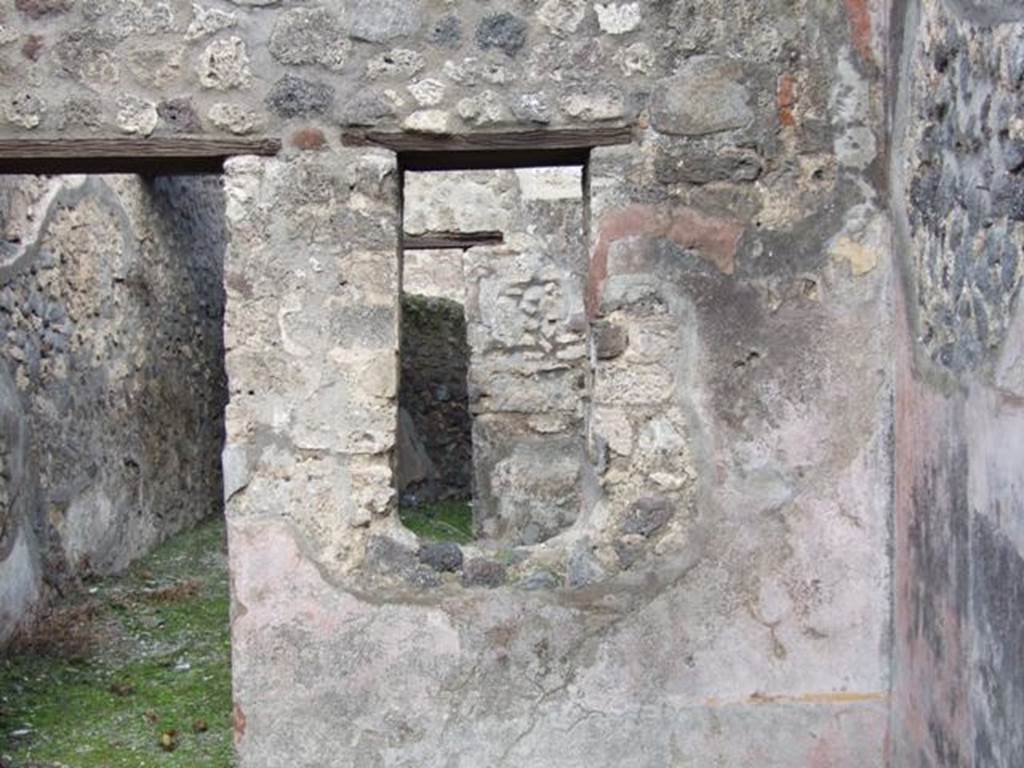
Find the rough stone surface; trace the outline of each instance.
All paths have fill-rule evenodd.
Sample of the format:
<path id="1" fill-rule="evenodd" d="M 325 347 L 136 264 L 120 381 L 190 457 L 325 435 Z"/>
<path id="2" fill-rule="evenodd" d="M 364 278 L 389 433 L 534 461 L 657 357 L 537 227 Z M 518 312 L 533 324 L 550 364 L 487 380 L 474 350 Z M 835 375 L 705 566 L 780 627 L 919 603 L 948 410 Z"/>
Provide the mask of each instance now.
<path id="1" fill-rule="evenodd" d="M 335 96 L 334 89 L 326 83 L 309 80 L 291 75 L 287 75 L 275 82 L 267 96 L 266 102 L 273 112 L 284 118 L 304 117 L 328 114 L 332 108 Z"/>
<path id="2" fill-rule="evenodd" d="M 240 88 L 247 88 L 252 82 L 252 74 L 245 41 L 236 36 L 213 41 L 201 55 L 197 67 L 199 81 L 203 88 L 225 91 Z"/>
<path id="3" fill-rule="evenodd" d="M 894 663 L 891 764 L 919 768 L 930 765 L 1013 766 L 1024 760 L 1024 679 L 1018 659 L 1024 648 L 1021 585 L 1024 574 L 1024 512 L 1020 491 L 1024 453 L 1024 379 L 1015 373 L 1024 351 L 1024 314 L 1020 300 L 1022 229 L 1018 200 L 1023 15 L 1011 5 L 914 3 L 901 8 L 899 35 L 892 38 L 899 85 L 891 95 L 894 121 L 891 173 L 896 253 L 900 255 L 898 377 L 895 439 L 896 477 L 894 521 Z"/>
<path id="4" fill-rule="evenodd" d="M 1022 15 L 1014 3 L 787 0 L 534 0 L 507 5 L 453 0 L 318 2 L 209 0 L 234 23 L 176 0 L 24 1 L 3 13 L 0 133 L 3 137 L 121 136 L 121 102 L 189 99 L 204 120 L 200 135 L 249 132 L 286 139 L 280 158 L 231 160 L 226 177 L 229 409 L 227 450 L 237 739 L 243 768 L 300 765 L 410 766 L 438 763 L 564 766 L 764 765 L 768 768 L 1021 764 L 1016 593 L 998 587 L 1019 579 L 1020 398 L 1024 396 L 1024 330 L 1019 323 Z M 454 209 L 504 210 L 505 246 L 471 250 L 464 261 L 480 540 L 464 549 L 466 560 L 501 564 L 507 581 L 490 589 L 468 588 L 418 561 L 419 542 L 395 518 L 400 271 L 398 170 L 390 153 L 341 147 L 334 125 L 431 132 L 599 125 L 636 124 L 631 145 L 594 150 L 585 180 L 589 211 L 560 202 L 557 183 L 464 185 L 428 221 L 474 221 Z M 46 573 L 50 529 L 22 524 L 3 561 L 30 586 L 2 594 L 7 605 L 31 603 L 33 573 Z M 112 509 L 89 482 L 132 469 L 100 439 L 95 472 L 68 488 L 66 518 L 98 525 Z M 125 346 L 111 319 L 126 316 L 136 331 L 163 305 L 135 315 L 113 301 L 85 319 Z M 11 379 L 49 372 L 27 343 L 7 337 Z M 624 329 L 629 343 L 616 356 L 598 357 L 596 332 L 605 324 Z M 327 147 L 312 152 L 286 140 L 305 128 L 322 131 Z M 134 370 L 104 363 L 113 345 L 89 352 L 111 381 Z M 34 242 L 17 217 L 8 217 L 6 243 Z M 33 290 L 22 286 L 0 304 L 31 309 Z M 65 322 L 51 317 L 25 336 L 74 345 L 45 334 Z M 48 107 L 7 114 L 25 93 Z M 34 431 L 41 410 L 23 398 L 21 414 Z M 337 26 L 288 25 L 328 12 Z M 36 59 L 23 55 L 30 34 L 44 38 Z M 543 590 L 521 588 L 536 573 L 552 574 Z M 89 413 L 123 404 L 91 396 Z M 111 284 L 114 296 L 137 290 L 128 278 Z M 195 439 L 163 440 L 187 454 Z"/>
<path id="5" fill-rule="evenodd" d="M 283 13 L 277 18 L 269 42 L 269 50 L 276 59 L 284 64 L 301 65 L 320 65 L 330 70 L 340 71 L 345 65 L 351 45 L 338 17 L 324 8 L 297 8 Z"/>
<path id="6" fill-rule="evenodd" d="M 463 566 L 463 553 L 457 544 L 450 542 L 439 542 L 429 544 L 421 548 L 418 554 L 419 560 L 435 570 L 443 572 L 458 572 Z"/>
<path id="7" fill-rule="evenodd" d="M 526 45 L 527 25 L 522 19 L 506 12 L 490 16 L 481 21 L 476 32 L 476 43 L 482 49 L 498 48 L 510 57 L 515 55 Z"/>
<path id="8" fill-rule="evenodd" d="M 353 38 L 374 43 L 386 42 L 393 39 L 412 35 L 419 31 L 423 23 L 423 0 L 355 0 L 349 5 L 350 25 L 350 33 Z"/>
<path id="9" fill-rule="evenodd" d="M 222 263 L 225 238 L 222 195 L 217 181 L 111 177 L 8 177 L 0 187 L 4 236 L 0 252 L 0 492 L 8 496 L 0 524 L 0 643 L 7 639 L 21 616 L 57 591 L 66 592 L 83 576 L 117 571 L 173 532 L 221 510 L 220 459 L 226 391 L 222 357 Z"/>

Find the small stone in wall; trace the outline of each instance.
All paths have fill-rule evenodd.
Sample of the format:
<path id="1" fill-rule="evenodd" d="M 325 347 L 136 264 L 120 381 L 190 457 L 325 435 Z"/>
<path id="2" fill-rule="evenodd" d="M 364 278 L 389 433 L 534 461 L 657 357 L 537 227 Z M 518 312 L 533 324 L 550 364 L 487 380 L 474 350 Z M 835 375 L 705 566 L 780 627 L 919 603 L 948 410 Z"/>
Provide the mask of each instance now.
<path id="1" fill-rule="evenodd" d="M 699 136 L 748 127 L 755 118 L 750 105 L 751 96 L 746 87 L 743 68 L 739 63 L 716 57 L 700 57 L 684 62 L 676 75 L 659 82 L 651 106 L 652 125 L 658 132 L 672 135 Z"/>
<path id="2" fill-rule="evenodd" d="M 166 100 L 160 103 L 157 108 L 158 115 L 170 131 L 178 133 L 196 133 L 202 130 L 201 121 L 192 104 L 191 100 L 185 97 Z"/>
<path id="3" fill-rule="evenodd" d="M 571 94 L 562 101 L 562 109 L 568 116 L 579 119 L 591 121 L 611 120 L 621 118 L 625 115 L 625 105 L 620 93 L 609 92 L 597 92 L 593 93 L 581 93 Z"/>
<path id="4" fill-rule="evenodd" d="M 75 29 L 65 34 L 59 39 L 55 51 L 63 72 L 73 79 L 92 86 L 107 86 L 116 83 L 120 74 L 116 56 L 111 52 L 118 42 L 111 35 L 89 28 Z"/>
<path id="5" fill-rule="evenodd" d="M 462 24 L 457 16 L 451 15 L 442 18 L 435 23 L 430 31 L 429 38 L 430 42 L 439 45 L 450 48 L 456 48 L 462 39 Z"/>
<path id="6" fill-rule="evenodd" d="M 420 106 L 435 106 L 439 104 L 443 101 L 446 89 L 445 84 L 438 80 L 428 78 L 412 83 L 407 89 Z"/>
<path id="7" fill-rule="evenodd" d="M 32 34 L 26 38 L 22 46 L 22 55 L 27 59 L 34 62 L 38 60 L 44 48 L 44 41 L 41 35 Z"/>
<path id="8" fill-rule="evenodd" d="M 363 88 L 346 102 L 344 117 L 345 124 L 353 126 L 372 126 L 387 118 L 393 117 L 396 113 L 396 107 L 395 100 L 390 97 L 391 91 L 380 92 Z"/>
<path id="9" fill-rule="evenodd" d="M 512 111 L 515 117 L 520 120 L 540 124 L 548 124 L 551 120 L 551 110 L 546 93 L 541 92 L 522 94 L 514 104 Z"/>
<path id="10" fill-rule="evenodd" d="M 27 92 L 13 94 L 5 108 L 5 116 L 9 122 L 26 129 L 36 128 L 41 122 L 48 106 L 43 98 Z"/>
<path id="11" fill-rule="evenodd" d="M 225 130 L 237 135 L 246 135 L 251 133 L 259 127 L 260 123 L 259 117 L 256 112 L 236 104 L 219 102 L 212 105 L 207 115 L 211 123 L 221 130 Z"/>
<path id="12" fill-rule="evenodd" d="M 338 72 L 344 67 L 351 45 L 338 17 L 324 8 L 298 8 L 281 13 L 274 26 L 268 46 L 272 56 L 282 63 L 296 65 L 317 64 Z"/>
<path id="13" fill-rule="evenodd" d="M 89 0 L 82 8 L 83 16 L 89 21 L 102 24 L 105 30 L 123 39 L 135 35 L 155 35 L 172 31 L 174 23 L 174 13 L 166 2 L 154 2 L 150 0 Z"/>
<path id="14" fill-rule="evenodd" d="M 577 543 L 569 558 L 566 579 L 567 586 L 571 588 L 579 588 L 603 580 L 607 575 L 605 570 L 594 555 L 589 541 L 585 539 Z"/>
<path id="15" fill-rule="evenodd" d="M 197 67 L 200 84 L 205 88 L 225 91 L 240 88 L 248 88 L 252 82 L 250 63 L 245 42 L 237 36 L 213 41 L 201 55 Z"/>
<path id="16" fill-rule="evenodd" d="M 403 128 L 408 131 L 430 134 L 450 134 L 452 130 L 452 121 L 451 116 L 448 112 L 441 110 L 420 110 L 408 116 L 403 122 Z"/>
<path id="17" fill-rule="evenodd" d="M 135 134 L 148 137 L 155 129 L 159 121 L 156 105 L 149 101 L 139 97 L 130 95 L 124 95 L 118 101 L 118 110 L 116 121 L 120 129 L 127 134 Z"/>
<path id="18" fill-rule="evenodd" d="M 484 558 L 472 558 L 464 564 L 462 575 L 462 585 L 468 587 L 478 587 L 495 588 L 504 584 L 507 578 L 506 567 L 498 562 Z"/>
<path id="19" fill-rule="evenodd" d="M 58 120 L 58 128 L 62 130 L 78 128 L 96 129 L 102 125 L 103 119 L 102 109 L 98 100 L 86 97 L 70 97 L 63 102 Z"/>
<path id="20" fill-rule="evenodd" d="M 489 16 L 483 19 L 476 30 L 476 41 L 478 46 L 484 50 L 496 48 L 501 50 L 510 57 L 514 56 L 525 46 L 527 33 L 527 24 L 517 16 L 507 12 Z"/>
<path id="21" fill-rule="evenodd" d="M 654 67 L 656 63 L 656 55 L 646 43 L 638 42 L 617 50 L 613 59 L 625 76 L 629 76 L 648 74 Z"/>
<path id="22" fill-rule="evenodd" d="M 587 12 L 587 0 L 546 0 L 539 9 L 538 16 L 542 23 L 554 34 L 564 36 L 574 33 L 583 21 Z"/>
<path id="23" fill-rule="evenodd" d="M 290 138 L 291 145 L 302 151 L 318 151 L 327 147 L 327 141 L 323 131 L 317 128 L 303 128 L 293 133 Z"/>
<path id="24" fill-rule="evenodd" d="M 186 52 L 184 46 L 142 44 L 132 47 L 127 53 L 126 60 L 129 69 L 136 80 L 143 85 L 156 89 L 166 89 L 180 76 L 182 63 Z"/>
<path id="25" fill-rule="evenodd" d="M 495 91 L 486 90 L 474 97 L 467 98 L 460 100 L 457 106 L 457 110 L 461 118 L 467 122 L 476 125 L 497 124 L 507 119 L 507 110 Z"/>
<path id="26" fill-rule="evenodd" d="M 193 16 L 185 34 L 185 40 L 191 42 L 216 33 L 225 29 L 231 28 L 237 25 L 237 13 L 221 11 L 215 8 L 206 8 L 196 3 L 192 3 Z"/>
<path id="27" fill-rule="evenodd" d="M 621 35 L 632 31 L 638 28 L 641 22 L 641 16 L 639 3 L 635 2 L 627 3 L 597 3 L 595 7 L 599 25 L 602 31 L 613 35 Z"/>
<path id="28" fill-rule="evenodd" d="M 72 6 L 73 0 L 15 0 L 15 5 L 16 9 L 34 19 L 38 19 L 48 15 L 53 15 L 63 13 L 69 10 Z"/>
<path id="29" fill-rule="evenodd" d="M 277 115 L 286 118 L 326 114 L 332 109 L 335 95 L 334 88 L 326 83 L 308 80 L 292 75 L 285 75 L 273 85 L 266 99 L 267 104 Z"/>
<path id="30" fill-rule="evenodd" d="M 461 548 L 453 542 L 436 542 L 425 545 L 419 550 L 418 557 L 420 562 L 440 572 L 457 572 L 463 567 L 463 554 Z"/>
<path id="31" fill-rule="evenodd" d="M 379 43 L 401 37 L 414 35 L 423 25 L 423 0 L 353 0 L 350 6 L 351 27 L 350 36 L 355 39 Z"/>
<path id="32" fill-rule="evenodd" d="M 600 360 L 609 360 L 621 356 L 626 350 L 628 346 L 628 330 L 623 326 L 606 321 L 602 321 L 594 324 L 593 333 L 596 357 Z"/>
<path id="33" fill-rule="evenodd" d="M 410 78 L 420 72 L 425 66 L 423 57 L 415 51 L 406 49 L 392 49 L 373 58 L 367 62 L 366 73 L 369 79 L 401 77 L 402 78 Z"/>
<path id="34" fill-rule="evenodd" d="M 560 582 L 559 578 L 554 574 L 549 571 L 542 570 L 534 573 L 523 580 L 519 585 L 524 589 L 530 591 L 553 589 L 557 588 Z"/>
<path id="35" fill-rule="evenodd" d="M 648 538 L 662 528 L 672 517 L 674 513 L 674 507 L 668 499 L 661 497 L 645 497 L 634 503 L 626 514 L 620 526 L 620 531 L 625 535 L 637 535 Z"/>

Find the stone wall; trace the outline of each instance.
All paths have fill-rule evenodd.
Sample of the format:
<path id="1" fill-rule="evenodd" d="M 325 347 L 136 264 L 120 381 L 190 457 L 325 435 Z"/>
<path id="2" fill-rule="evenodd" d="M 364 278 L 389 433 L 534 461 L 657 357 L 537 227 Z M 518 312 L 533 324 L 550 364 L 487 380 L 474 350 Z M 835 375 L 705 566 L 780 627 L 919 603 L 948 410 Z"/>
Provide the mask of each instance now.
<path id="1" fill-rule="evenodd" d="M 401 308 L 399 418 L 396 480 L 402 503 L 412 505 L 441 500 L 469 501 L 472 497 L 472 429 L 468 398 L 468 372 L 470 355 L 466 333 L 464 306 L 450 299 L 403 293 Z"/>
<path id="2" fill-rule="evenodd" d="M 1024 318 L 1020 298 L 1024 233 L 1024 115 L 1020 107 L 1024 58 L 1024 14 L 1013 4 L 920 1 L 897 3 L 894 48 L 892 199 L 901 274 L 896 434 L 896 497 L 894 535 L 894 693 L 891 764 L 901 766 L 1016 766 L 1024 763 L 1024 675 L 1019 661 L 1024 651 L 1024 508 L 1021 495 L 1024 458 Z"/>
<path id="3" fill-rule="evenodd" d="M 41 595 L 40 576 L 49 593 L 66 591 L 80 576 L 119 570 L 171 533 L 221 509 L 220 458 L 226 390 L 221 329 L 223 314 L 222 260 L 225 240 L 222 193 L 217 179 L 159 180 L 115 177 L 9 177 L 0 183 L 4 240 L 0 245 L 0 370 L 2 377 L 4 518 L 0 518 L 0 552 L 4 557 L 2 639 L 6 639 L 18 618 Z"/>
<path id="4" fill-rule="evenodd" d="M 233 640 L 237 739 L 243 765 L 413 765 L 650 766 L 655 765 L 882 766 L 889 723 L 890 543 L 893 405 L 890 230 L 883 192 L 885 130 L 880 7 L 856 1 L 600 3 L 554 0 L 499 9 L 467 2 L 413 4 L 403 54 L 388 53 L 391 91 L 405 82 L 436 103 L 425 113 L 374 117 L 375 124 L 424 130 L 535 125 L 511 107 L 548 104 L 551 126 L 636 118 L 632 145 L 595 150 L 584 179 L 583 249 L 559 252 L 534 239 L 545 221 L 539 205 L 524 238 L 493 249 L 471 249 L 466 260 L 469 335 L 488 344 L 486 376 L 471 380 L 480 422 L 526 424 L 533 444 L 510 455 L 508 476 L 544 483 L 571 479 L 579 495 L 548 531 L 486 539 L 436 557 L 398 523 L 392 473 L 396 440 L 400 212 L 397 161 L 390 153 L 342 147 L 336 129 L 318 118 L 322 146 L 289 144 L 277 159 L 235 159 L 228 167 L 228 367 L 232 393 L 225 460 L 234 597 Z M 367 94 L 378 82 L 351 58 L 337 77 Z M 294 13 L 271 6 L 243 12 L 253 25 Z M 295 76 L 328 76 L 312 61 Z M 346 124 L 357 106 L 353 99 L 336 118 Z"/>

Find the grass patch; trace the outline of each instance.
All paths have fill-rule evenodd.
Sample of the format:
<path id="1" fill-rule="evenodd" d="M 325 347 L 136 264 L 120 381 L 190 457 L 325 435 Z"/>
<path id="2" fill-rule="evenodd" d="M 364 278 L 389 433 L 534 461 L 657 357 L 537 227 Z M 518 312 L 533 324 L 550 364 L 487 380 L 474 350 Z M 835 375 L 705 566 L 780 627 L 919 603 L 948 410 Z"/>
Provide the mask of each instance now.
<path id="1" fill-rule="evenodd" d="M 173 538 L 121 576 L 92 584 L 86 594 L 58 608 L 41 629 L 18 643 L 0 662 L 0 760 L 15 768 L 30 766 L 65 766 L 69 768 L 229 768 L 236 765 L 232 747 L 228 581 L 223 520 L 215 520 Z"/>
<path id="2" fill-rule="evenodd" d="M 461 544 L 466 544 L 474 540 L 471 502 L 467 501 L 450 501 L 406 507 L 400 510 L 400 519 L 406 527 L 423 539 L 435 541 L 451 541 Z"/>

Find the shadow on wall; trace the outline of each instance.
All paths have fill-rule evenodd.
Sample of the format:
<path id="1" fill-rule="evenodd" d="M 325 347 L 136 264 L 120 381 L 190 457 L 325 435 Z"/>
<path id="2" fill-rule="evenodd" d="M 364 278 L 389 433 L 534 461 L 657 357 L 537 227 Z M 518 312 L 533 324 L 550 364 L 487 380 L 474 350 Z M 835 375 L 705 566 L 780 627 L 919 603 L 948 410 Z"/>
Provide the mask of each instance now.
<path id="1" fill-rule="evenodd" d="M 119 570 L 170 534 L 222 509 L 220 455 L 224 438 L 223 413 L 227 398 L 223 343 L 225 226 L 223 192 L 218 177 L 140 178 L 130 176 L 76 177 L 24 177 L 0 180 L 0 208 L 4 236 L 0 251 L 0 359 L 15 387 L 0 391 L 6 420 L 22 414 L 24 461 L 4 464 L 5 487 L 15 489 L 24 502 L 11 510 L 19 519 L 3 521 L 6 540 L 24 528 L 23 556 L 32 567 L 0 561 L 0 569 L 16 568 L 6 583 L 29 581 L 34 568 L 51 591 L 64 592 L 82 576 Z M 18 616 L 32 601 L 14 601 L 19 607 L 0 606 Z M 0 540 L 0 555 L 9 555 L 12 543 Z M 0 597 L 9 602 L 10 585 Z"/>

